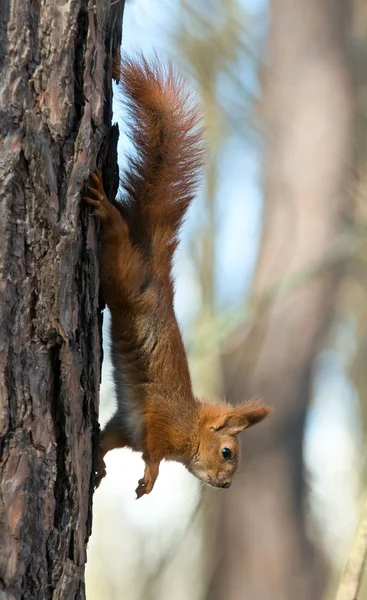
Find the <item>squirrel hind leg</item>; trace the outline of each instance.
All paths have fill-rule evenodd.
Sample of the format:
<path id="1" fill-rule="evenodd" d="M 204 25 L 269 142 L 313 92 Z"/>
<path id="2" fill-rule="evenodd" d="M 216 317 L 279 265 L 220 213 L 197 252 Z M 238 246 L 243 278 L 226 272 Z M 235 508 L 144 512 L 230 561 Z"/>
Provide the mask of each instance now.
<path id="1" fill-rule="evenodd" d="M 101 289 L 103 298 L 111 311 L 115 310 L 115 317 L 122 311 L 121 305 L 127 302 L 133 303 L 146 277 L 149 266 L 141 250 L 134 246 L 131 240 L 129 225 L 122 213 L 115 205 L 109 201 L 104 191 L 102 179 L 98 171 L 91 175 L 88 188 L 90 195 L 82 197 L 84 201 L 95 208 L 95 214 L 100 220 L 101 224 L 100 239 L 101 243 L 100 260 Z"/>

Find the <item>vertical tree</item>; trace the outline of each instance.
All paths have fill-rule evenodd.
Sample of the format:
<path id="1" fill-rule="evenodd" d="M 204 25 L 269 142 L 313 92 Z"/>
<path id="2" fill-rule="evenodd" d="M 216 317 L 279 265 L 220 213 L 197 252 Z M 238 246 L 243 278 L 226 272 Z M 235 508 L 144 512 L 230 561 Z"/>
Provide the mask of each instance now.
<path id="1" fill-rule="evenodd" d="M 270 420 L 244 436 L 242 471 L 230 494 L 224 495 L 215 554 L 215 572 L 209 594 L 209 599 L 289 600 L 316 599 L 321 597 L 320 563 L 306 533 L 305 504 L 305 482 L 302 448 L 306 409 L 310 395 L 311 367 L 321 337 L 327 326 L 339 274 L 337 270 L 324 273 L 281 300 L 259 308 L 249 333 L 231 340 L 225 362 L 226 396 L 232 401 L 262 394 L 276 409 Z M 351 159 L 352 107 L 346 53 L 346 33 L 349 4 L 343 1 L 313 0 L 306 2 L 291 0 L 272 0 L 268 51 L 269 65 L 264 92 L 264 112 L 267 129 L 265 162 L 264 213 L 262 244 L 252 292 L 260 295 L 276 280 L 301 271 L 314 261 L 320 261 L 336 240 L 340 230 L 340 217 L 346 202 L 346 186 Z"/>
<path id="2" fill-rule="evenodd" d="M 100 321 L 98 314 L 98 273 L 96 228 L 88 210 L 80 204 L 80 193 L 91 169 L 102 165 L 108 151 L 109 157 L 111 189 L 116 185 L 115 136 L 111 128 L 112 62 L 118 58 L 121 35 L 123 0 L 111 3 L 104 0 L 93 7 L 84 0 L 76 0 L 70 3 L 10 0 L 2 0 L 0 25 L 0 199 L 0 294 L 0 597 L 8 599 L 32 598 L 37 599 L 55 598 L 68 600 L 84 598 L 84 567 L 86 559 L 86 544 L 90 533 L 93 484 L 92 465 L 96 441 L 101 352 Z"/>
<path id="3" fill-rule="evenodd" d="M 367 105 L 366 101 L 367 83 L 367 75 L 365 67 L 367 55 L 367 15 L 366 4 L 360 0 L 354 0 L 353 5 L 353 73 L 356 84 L 356 95 L 357 113 L 355 137 L 355 172 L 356 178 L 353 182 L 353 203 L 350 216 L 358 228 L 363 232 L 366 225 L 367 164 L 367 149 L 366 145 L 367 133 Z M 367 375 L 365 367 L 367 347 L 367 292 L 365 282 L 365 278 L 367 258 L 367 244 L 362 235 L 357 250 L 351 260 L 340 288 L 340 307 L 345 313 L 347 319 L 352 312 L 356 322 L 355 333 L 356 348 L 351 367 L 351 378 L 359 396 L 365 437 L 367 436 Z M 364 479 L 366 480 L 367 472 L 365 468 Z"/>

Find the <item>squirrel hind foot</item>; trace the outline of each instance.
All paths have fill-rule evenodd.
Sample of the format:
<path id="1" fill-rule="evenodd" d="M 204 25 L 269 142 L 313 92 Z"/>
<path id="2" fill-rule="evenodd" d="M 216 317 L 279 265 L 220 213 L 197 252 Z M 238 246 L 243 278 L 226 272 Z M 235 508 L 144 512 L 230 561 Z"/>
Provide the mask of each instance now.
<path id="1" fill-rule="evenodd" d="M 95 208 L 94 215 L 98 217 L 102 221 L 107 221 L 110 216 L 113 210 L 113 206 L 108 200 L 104 191 L 102 179 L 101 175 L 99 171 L 95 171 L 94 173 L 91 173 L 88 185 L 86 186 L 88 191 L 89 196 L 83 196 L 82 200 Z"/>

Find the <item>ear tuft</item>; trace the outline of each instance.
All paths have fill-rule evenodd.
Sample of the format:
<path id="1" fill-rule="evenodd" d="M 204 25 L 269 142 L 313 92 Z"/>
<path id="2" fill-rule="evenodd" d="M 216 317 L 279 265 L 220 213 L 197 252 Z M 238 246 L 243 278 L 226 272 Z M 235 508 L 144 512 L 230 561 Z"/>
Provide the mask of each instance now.
<path id="1" fill-rule="evenodd" d="M 211 425 L 211 428 L 216 431 L 222 431 L 229 435 L 235 435 L 239 433 L 261 421 L 270 413 L 272 409 L 261 404 L 261 401 L 254 399 L 235 406 L 230 406 L 226 412 Z"/>
<path id="2" fill-rule="evenodd" d="M 263 405 L 261 400 L 254 399 L 240 404 L 235 407 L 236 412 L 246 418 L 248 422 L 248 427 L 252 426 L 261 421 L 272 412 L 273 409 L 269 407 Z"/>
<path id="3" fill-rule="evenodd" d="M 202 411 L 205 418 L 204 421 L 213 431 L 222 432 L 227 435 L 235 435 L 264 419 L 273 409 L 262 405 L 261 401 L 254 399 L 234 406 L 229 404 L 220 403 L 216 405 L 207 403 L 201 404 Z"/>

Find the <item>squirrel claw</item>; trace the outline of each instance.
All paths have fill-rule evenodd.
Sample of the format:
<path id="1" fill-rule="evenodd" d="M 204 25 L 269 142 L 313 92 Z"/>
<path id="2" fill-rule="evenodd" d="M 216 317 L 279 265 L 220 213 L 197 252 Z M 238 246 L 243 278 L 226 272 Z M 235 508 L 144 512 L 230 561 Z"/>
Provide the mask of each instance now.
<path id="1" fill-rule="evenodd" d="M 106 466 L 104 461 L 102 457 L 101 456 L 98 460 L 97 468 L 95 472 L 95 488 L 96 490 L 99 486 L 102 480 L 106 475 Z"/>
<path id="2" fill-rule="evenodd" d="M 100 173 L 92 172 L 89 177 L 84 189 L 87 190 L 87 197 L 82 199 L 91 204 L 98 202 L 99 203 L 108 202 L 104 189 L 102 179 Z"/>
<path id="3" fill-rule="evenodd" d="M 138 483 L 138 486 L 135 491 L 136 493 L 136 499 L 138 499 L 142 497 L 142 496 L 146 494 L 146 487 L 144 479 L 140 479 Z"/>
<path id="4" fill-rule="evenodd" d="M 114 213 L 116 212 L 119 214 L 117 210 L 109 201 L 104 191 L 101 174 L 98 171 L 90 174 L 89 182 L 85 187 L 88 195 L 82 197 L 82 200 L 95 208 L 94 215 L 98 217 L 100 220 L 105 222 L 113 220 Z"/>
<path id="5" fill-rule="evenodd" d="M 101 173 L 97 168 L 95 171 L 91 173 L 90 177 L 94 182 L 99 189 L 99 191 L 102 191 L 103 193 L 103 188 L 102 177 Z"/>
<path id="6" fill-rule="evenodd" d="M 83 196 L 82 199 L 85 203 L 86 202 L 92 206 L 99 208 L 101 204 L 102 203 L 98 200 L 92 199 L 93 198 Z"/>

